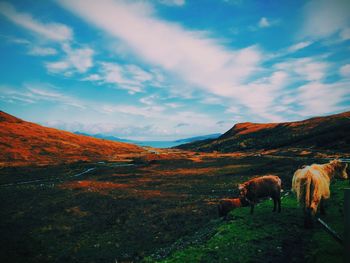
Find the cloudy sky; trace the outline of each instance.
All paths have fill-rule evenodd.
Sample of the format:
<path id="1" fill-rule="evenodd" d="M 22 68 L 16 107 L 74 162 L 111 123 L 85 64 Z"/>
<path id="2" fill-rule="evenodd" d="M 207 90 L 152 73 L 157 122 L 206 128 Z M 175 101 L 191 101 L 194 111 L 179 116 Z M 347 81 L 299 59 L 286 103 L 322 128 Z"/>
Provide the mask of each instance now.
<path id="1" fill-rule="evenodd" d="M 207 0 L 159 0 L 149 1 L 75 0 L 35 1 L 0 1 L 0 109 L 24 119 L 50 126 L 68 130 L 113 135 L 123 138 L 160 140 L 175 139 L 225 131 L 238 122 L 274 122 L 299 120 L 314 116 L 325 115 L 350 110 L 350 2 L 346 0 L 292 1 Z"/>

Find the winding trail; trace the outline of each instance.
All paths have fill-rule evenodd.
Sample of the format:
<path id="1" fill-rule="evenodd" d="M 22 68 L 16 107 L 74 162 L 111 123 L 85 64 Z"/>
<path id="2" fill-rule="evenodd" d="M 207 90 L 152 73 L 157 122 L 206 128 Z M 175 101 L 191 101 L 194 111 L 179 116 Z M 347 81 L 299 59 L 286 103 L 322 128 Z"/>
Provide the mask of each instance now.
<path id="1" fill-rule="evenodd" d="M 57 178 L 59 177 L 48 179 L 41 179 L 33 180 L 18 182 L 13 183 L 5 184 L 0 185 L 0 187 L 4 187 L 21 185 L 35 183 L 43 182 L 48 183 L 55 182 L 64 179 L 72 178 L 73 177 L 77 177 L 95 170 L 98 168 L 96 167 L 92 167 L 94 168 L 89 168 L 86 170 L 77 174 L 75 174 L 71 176 L 63 178 Z"/>
<path id="2" fill-rule="evenodd" d="M 96 170 L 99 168 L 97 167 L 91 167 L 79 173 L 69 176 L 63 178 L 61 177 L 52 178 L 48 179 L 39 179 L 26 181 L 10 183 L 6 184 L 1 184 L 0 187 L 5 187 L 21 185 L 36 183 L 41 183 L 39 182 L 46 183 L 50 183 L 59 181 L 63 181 L 67 179 L 72 178 L 78 177 Z M 112 167 L 124 167 L 135 166 L 135 164 L 125 163 L 118 163 L 116 164 L 112 164 Z"/>

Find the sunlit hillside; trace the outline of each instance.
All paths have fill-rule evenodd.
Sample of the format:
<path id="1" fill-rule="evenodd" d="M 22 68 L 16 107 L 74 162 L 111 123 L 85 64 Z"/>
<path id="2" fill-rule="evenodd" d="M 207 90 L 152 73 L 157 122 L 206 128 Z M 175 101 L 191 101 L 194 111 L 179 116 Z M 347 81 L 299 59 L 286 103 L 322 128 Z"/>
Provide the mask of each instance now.
<path id="1" fill-rule="evenodd" d="M 81 161 L 116 160 L 128 155 L 132 155 L 145 151 L 140 147 L 128 143 L 115 142 L 79 135 L 68 132 L 46 127 L 33 123 L 24 121 L 1 111 L 0 114 L 0 164 L 8 166 L 38 164 L 54 164 Z"/>
<path id="2" fill-rule="evenodd" d="M 264 150 L 290 148 L 296 148 L 313 152 L 322 150 L 346 153 L 350 153 L 350 112 L 343 113 L 324 117 L 317 117 L 302 121 L 278 123 L 269 123 L 265 124 L 253 123 L 239 123 L 235 125 L 228 131 L 217 139 L 207 140 L 182 145 L 177 148 L 204 151 L 219 151 L 224 152 Z"/>

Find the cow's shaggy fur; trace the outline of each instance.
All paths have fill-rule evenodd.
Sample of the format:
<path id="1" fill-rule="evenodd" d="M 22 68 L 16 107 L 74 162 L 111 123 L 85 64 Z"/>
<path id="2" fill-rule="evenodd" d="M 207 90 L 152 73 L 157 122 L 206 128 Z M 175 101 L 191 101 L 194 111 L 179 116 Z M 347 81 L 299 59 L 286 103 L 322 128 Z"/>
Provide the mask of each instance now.
<path id="1" fill-rule="evenodd" d="M 223 217 L 226 219 L 227 216 L 230 211 L 236 208 L 241 207 L 246 205 L 244 200 L 242 200 L 239 198 L 226 198 L 220 200 L 218 206 L 218 211 L 219 217 Z"/>
<path id="2" fill-rule="evenodd" d="M 251 206 L 251 214 L 253 214 L 255 204 L 257 203 L 260 198 L 270 197 L 274 200 L 274 205 L 273 212 L 275 212 L 278 205 L 278 212 L 282 211 L 281 210 L 281 179 L 277 176 L 269 175 L 254 178 L 244 183 L 239 185 L 240 197 L 245 199 Z"/>
<path id="3" fill-rule="evenodd" d="M 329 189 L 331 180 L 335 177 L 340 178 L 347 179 L 348 177 L 346 172 L 347 164 L 342 162 L 338 160 L 334 160 L 329 163 L 321 165 L 317 164 L 313 164 L 310 166 L 305 166 L 295 172 L 292 181 L 292 190 L 296 193 L 298 201 L 304 209 L 305 218 L 304 225 L 308 228 L 312 227 L 313 223 L 313 218 L 317 211 L 319 203 L 321 207 L 321 213 L 325 213 L 324 206 L 324 200 L 330 198 L 330 189 Z"/>

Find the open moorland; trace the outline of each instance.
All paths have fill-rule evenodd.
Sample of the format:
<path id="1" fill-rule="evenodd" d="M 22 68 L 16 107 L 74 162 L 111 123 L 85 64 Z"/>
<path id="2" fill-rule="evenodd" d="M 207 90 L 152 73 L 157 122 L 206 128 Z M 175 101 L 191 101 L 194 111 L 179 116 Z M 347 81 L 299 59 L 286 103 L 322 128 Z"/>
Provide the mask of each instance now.
<path id="1" fill-rule="evenodd" d="M 348 144 L 349 140 L 349 112 L 295 123 L 267 124 L 238 124 L 217 139 L 186 144 L 176 149 L 159 149 L 93 138 L 42 126 L 19 119 L 0 111 L 0 184 L 1 212 L 0 231 L 1 235 L 0 254 L 1 262 L 205 262 L 337 262 L 342 260 L 341 247 L 318 226 L 307 232 L 303 227 L 303 217 L 294 195 L 290 193 L 291 179 L 295 170 L 306 164 L 325 163 L 334 158 L 349 158 Z M 220 198 L 237 197 L 237 184 L 250 178 L 273 173 L 281 177 L 284 194 L 281 214 L 271 213 L 273 203 L 268 200 L 260 202 L 253 217 L 249 215 L 248 208 L 237 209 L 230 214 L 227 221 L 218 218 L 217 205 Z M 324 219 L 339 233 L 343 232 L 343 189 L 349 183 L 340 181 L 331 186 L 332 192 L 329 212 Z"/>
<path id="2" fill-rule="evenodd" d="M 266 201 L 252 218 L 244 207 L 238 217 L 235 213 L 229 222 L 225 222 L 218 218 L 216 207 L 217 201 L 224 197 L 232 197 L 237 195 L 236 187 L 238 183 L 259 175 L 276 174 L 282 178 L 286 194 L 290 188 L 293 172 L 302 165 L 317 162 L 327 162 L 323 159 L 264 156 L 242 156 L 231 154 L 184 153 L 174 150 L 168 150 L 170 158 L 136 158 L 131 162 L 126 163 L 110 162 L 83 162 L 65 165 L 41 166 L 5 167 L 0 170 L 1 185 L 0 192 L 2 202 L 0 232 L 2 233 L 1 244 L 1 262 L 129 262 L 166 260 L 170 255 L 170 261 L 183 262 L 218 262 L 227 258 L 231 263 L 234 258 L 242 262 L 264 261 L 264 255 L 272 253 L 270 262 L 280 262 L 293 255 L 294 262 L 304 262 L 306 257 L 311 255 L 303 253 L 306 248 L 304 242 L 310 242 L 312 234 L 324 231 L 318 228 L 307 234 L 301 243 L 302 223 L 302 216 L 293 197 L 282 201 L 283 210 L 281 216 L 270 213 L 271 202 Z M 232 251 L 233 255 L 220 255 L 216 252 L 218 245 L 207 249 L 203 248 L 207 242 L 218 239 L 218 233 L 226 233 L 225 238 L 242 244 L 242 252 Z M 335 252 L 331 250 L 330 254 L 339 252 L 338 246 L 326 233 L 325 237 L 333 245 Z M 261 246 L 264 252 L 254 259 L 252 251 Z M 202 249 L 198 249 L 184 254 L 180 251 L 202 245 Z M 247 253 L 245 260 L 239 260 L 239 253 Z M 256 231 L 253 240 L 249 235 Z M 333 254 L 333 258 L 340 258 L 338 254 Z M 284 238 L 274 239 L 282 234 Z M 278 224 L 276 228 L 270 224 Z"/>

